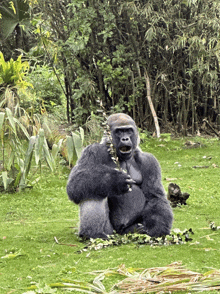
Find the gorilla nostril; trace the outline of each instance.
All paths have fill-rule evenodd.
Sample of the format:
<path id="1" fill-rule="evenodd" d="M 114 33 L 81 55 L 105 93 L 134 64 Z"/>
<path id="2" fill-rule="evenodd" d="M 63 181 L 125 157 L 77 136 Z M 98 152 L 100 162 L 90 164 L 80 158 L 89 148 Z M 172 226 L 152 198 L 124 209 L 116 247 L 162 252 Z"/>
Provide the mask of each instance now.
<path id="1" fill-rule="evenodd" d="M 124 142 L 129 140 L 129 138 L 127 136 L 126 138 L 122 138 L 123 143 Z"/>

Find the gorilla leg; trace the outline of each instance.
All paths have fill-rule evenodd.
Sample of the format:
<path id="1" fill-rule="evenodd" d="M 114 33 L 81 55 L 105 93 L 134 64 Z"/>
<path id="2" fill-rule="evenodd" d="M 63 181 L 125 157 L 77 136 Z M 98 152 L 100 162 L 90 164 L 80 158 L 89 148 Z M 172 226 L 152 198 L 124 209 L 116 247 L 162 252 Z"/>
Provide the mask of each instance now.
<path id="1" fill-rule="evenodd" d="M 107 239 L 109 235 L 113 234 L 113 229 L 109 219 L 109 211 L 108 202 L 107 198 L 105 198 L 101 200 L 87 200 L 80 203 L 80 229 L 79 233 L 80 237 L 93 238 L 98 238 Z"/>
<path id="2" fill-rule="evenodd" d="M 172 225 L 173 217 L 172 210 L 170 206 L 168 201 L 165 199 L 158 198 L 154 198 L 147 203 L 145 208 L 143 212 L 143 218 L 142 223 L 148 235 L 152 237 L 161 237 L 161 236 L 170 234 L 170 232 Z"/>

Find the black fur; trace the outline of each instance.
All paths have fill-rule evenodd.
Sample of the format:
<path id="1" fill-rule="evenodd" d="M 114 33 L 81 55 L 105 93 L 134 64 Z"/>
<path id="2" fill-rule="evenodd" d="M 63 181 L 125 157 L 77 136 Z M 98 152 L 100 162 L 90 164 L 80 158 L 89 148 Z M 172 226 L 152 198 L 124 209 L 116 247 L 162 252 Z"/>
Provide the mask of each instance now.
<path id="1" fill-rule="evenodd" d="M 142 152 L 137 146 L 138 144 L 136 125 L 133 134 L 129 139 L 132 143 L 132 149 L 131 153 L 120 154 L 120 150 L 115 146 L 118 152 L 119 160 L 122 167 L 126 166 L 127 172 L 118 171 L 107 149 L 106 142 L 89 145 L 83 152 L 81 157 L 70 173 L 67 188 L 69 199 L 80 205 L 80 236 L 96 238 L 104 238 L 113 233 L 113 230 L 120 234 L 137 231 L 143 233 L 156 237 L 169 234 L 172 225 L 173 217 L 172 211 L 164 191 L 161 181 L 161 169 L 158 162 L 152 154 Z M 114 130 L 112 133 L 114 144 L 118 144 L 114 132 L 117 128 L 117 122 L 111 124 L 111 131 L 113 124 Z M 131 178 L 136 182 L 131 185 L 132 191 L 129 191 L 129 182 Z M 127 138 L 126 127 L 125 123 L 123 138 Z M 131 127 L 129 120 L 129 128 Z M 122 117 L 126 116 L 122 114 Z"/>

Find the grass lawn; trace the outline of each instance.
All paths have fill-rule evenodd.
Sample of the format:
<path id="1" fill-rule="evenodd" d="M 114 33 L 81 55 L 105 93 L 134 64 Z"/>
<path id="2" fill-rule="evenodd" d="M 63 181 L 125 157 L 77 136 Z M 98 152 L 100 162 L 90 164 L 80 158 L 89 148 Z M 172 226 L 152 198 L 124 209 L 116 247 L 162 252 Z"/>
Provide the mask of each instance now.
<path id="1" fill-rule="evenodd" d="M 181 188 L 182 192 L 187 192 L 191 194 L 187 201 L 188 205 L 174 208 L 174 221 L 173 228 L 178 228 L 182 230 L 192 228 L 194 232 L 192 241 L 182 245 L 160 246 L 150 247 L 149 245 L 137 246 L 133 244 L 111 247 L 96 251 L 88 251 L 80 254 L 76 252 L 86 245 L 78 241 L 76 233 L 78 222 L 78 207 L 69 201 L 66 194 L 66 186 L 69 170 L 60 168 L 56 174 L 45 173 L 41 181 L 32 188 L 16 194 L 0 194 L 0 293 L 24 293 L 30 291 L 30 287 L 34 285 L 43 289 L 35 293 L 53 293 L 53 289 L 47 289 L 46 285 L 67 280 L 77 280 L 91 282 L 94 278 L 89 272 L 117 267 L 123 263 L 126 267 L 141 268 L 164 266 L 176 261 L 180 261 L 189 269 L 203 273 L 213 268 L 220 269 L 220 230 L 212 231 L 209 227 L 209 222 L 214 222 L 220 227 L 220 141 L 216 139 L 195 138 L 190 140 L 200 143 L 197 148 L 186 148 L 184 143 L 189 139 L 168 140 L 160 141 L 156 139 L 150 139 L 142 143 L 142 149 L 154 154 L 160 162 L 162 170 L 163 183 L 166 190 L 170 181 L 177 183 Z M 118 280 L 118 276 L 110 276 L 105 279 L 104 283 L 108 291 Z M 76 244 L 76 247 L 58 244 L 54 241 L 55 236 L 61 244 Z M 57 289 L 55 293 L 64 293 L 64 290 Z"/>

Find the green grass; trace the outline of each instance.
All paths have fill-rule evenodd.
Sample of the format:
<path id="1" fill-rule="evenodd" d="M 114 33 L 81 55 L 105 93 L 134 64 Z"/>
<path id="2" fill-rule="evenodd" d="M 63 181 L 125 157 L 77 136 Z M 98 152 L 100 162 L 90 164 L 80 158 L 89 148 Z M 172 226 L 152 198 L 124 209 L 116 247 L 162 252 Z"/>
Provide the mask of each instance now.
<path id="1" fill-rule="evenodd" d="M 76 229 L 78 222 L 78 207 L 69 201 L 66 194 L 66 186 L 69 170 L 60 170 L 54 175 L 46 173 L 41 181 L 31 189 L 15 194 L 0 194 L 0 293 L 22 293 L 27 292 L 29 287 L 39 283 L 44 287 L 48 284 L 60 282 L 64 279 L 78 280 L 91 282 L 95 277 L 87 273 L 93 271 L 116 267 L 124 263 L 126 267 L 140 267 L 144 268 L 161 266 L 165 266 L 175 261 L 180 261 L 189 269 L 204 273 L 211 268 L 220 269 L 220 231 L 211 231 L 208 224 L 213 220 L 219 227 L 220 223 L 220 210 L 219 206 L 220 192 L 220 140 L 196 138 L 191 140 L 200 142 L 202 147 L 189 149 L 184 148 L 185 139 L 162 141 L 155 139 L 150 139 L 142 144 L 142 149 L 154 154 L 161 163 L 163 183 L 166 190 L 171 179 L 181 187 L 182 192 L 190 192 L 190 197 L 187 201 L 188 205 L 180 208 L 174 208 L 174 228 L 185 229 L 193 228 L 194 233 L 192 242 L 182 245 L 151 247 L 147 245 L 137 247 L 134 243 L 117 247 L 111 247 L 97 251 L 88 251 L 81 254 L 76 252 L 85 246 L 77 240 Z M 117 281 L 117 277 L 107 277 L 104 282 L 108 290 Z M 60 243 L 77 245 L 77 247 L 56 244 L 54 237 L 56 237 Z M 193 166 L 210 166 L 207 168 L 193 168 Z M 64 293 L 60 289 L 55 293 Z M 45 290 L 39 293 L 51 293 Z"/>

